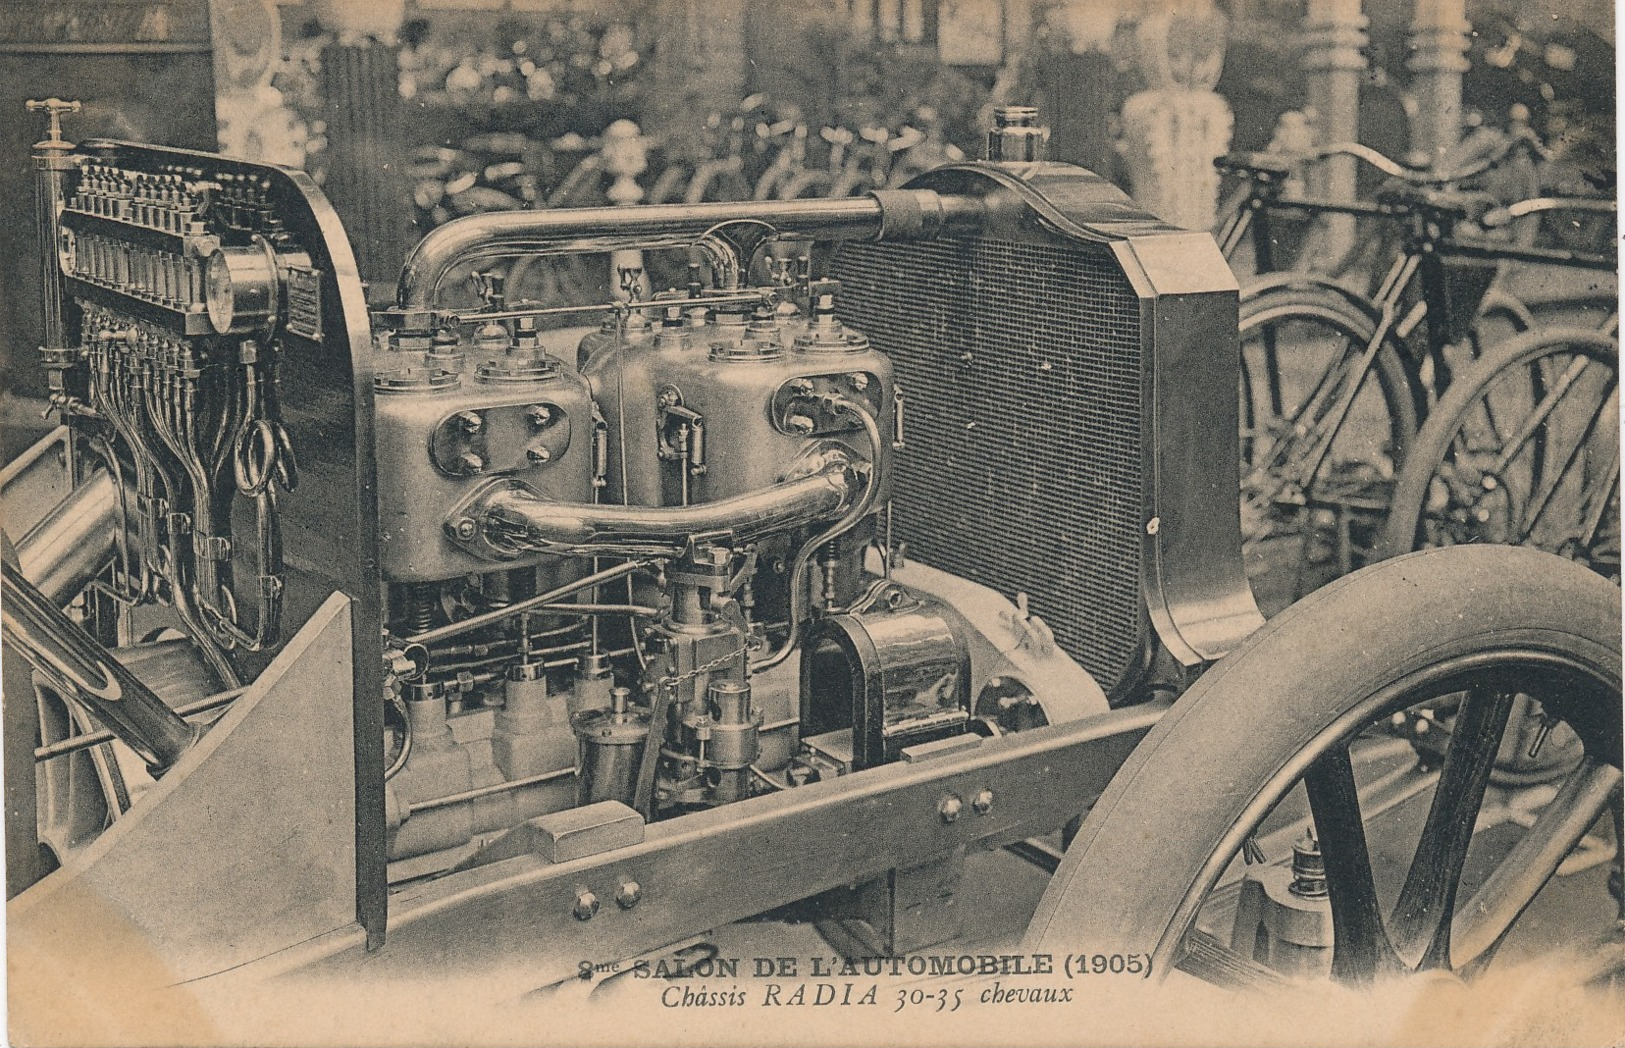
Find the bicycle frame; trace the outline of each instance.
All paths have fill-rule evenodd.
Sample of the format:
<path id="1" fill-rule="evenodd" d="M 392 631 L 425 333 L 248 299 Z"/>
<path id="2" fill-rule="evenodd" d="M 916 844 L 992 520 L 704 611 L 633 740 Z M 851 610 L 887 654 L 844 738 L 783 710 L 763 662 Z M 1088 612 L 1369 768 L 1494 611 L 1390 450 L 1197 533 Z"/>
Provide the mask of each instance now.
<path id="1" fill-rule="evenodd" d="M 1407 220 L 1404 244 L 1371 298 L 1361 303 L 1378 319 L 1372 337 L 1360 351 L 1350 371 L 1334 366 L 1325 372 L 1300 407 L 1298 416 L 1332 387 L 1339 397 L 1306 446 L 1294 435 L 1277 437 L 1248 478 L 1250 483 L 1282 466 L 1277 489 L 1306 489 L 1320 469 L 1349 414 L 1385 340 L 1392 334 L 1404 344 L 1425 321 L 1427 342 L 1421 353 L 1404 356 L 1419 408 L 1437 398 L 1449 384 L 1450 367 L 1445 349 L 1450 344 L 1451 320 L 1444 263 L 1449 259 L 1553 264 L 1585 269 L 1613 270 L 1615 260 L 1602 254 L 1505 244 L 1480 236 L 1457 236 L 1452 229 L 1467 213 L 1448 202 L 1409 200 L 1390 205 L 1346 204 L 1273 200 L 1270 207 L 1322 214 L 1392 217 Z M 1543 197 L 1506 208 L 1506 220 L 1565 207 L 1564 201 Z M 1282 414 L 1277 373 L 1278 346 L 1266 338 L 1265 349 L 1273 411 Z M 1413 284 L 1420 294 L 1417 300 L 1402 316 L 1400 311 Z M 1281 463 L 1283 452 L 1294 453 L 1291 463 Z M 1431 382 L 1423 382 L 1424 368 L 1431 368 Z M 1578 203 L 1581 210 L 1599 210 Z"/>

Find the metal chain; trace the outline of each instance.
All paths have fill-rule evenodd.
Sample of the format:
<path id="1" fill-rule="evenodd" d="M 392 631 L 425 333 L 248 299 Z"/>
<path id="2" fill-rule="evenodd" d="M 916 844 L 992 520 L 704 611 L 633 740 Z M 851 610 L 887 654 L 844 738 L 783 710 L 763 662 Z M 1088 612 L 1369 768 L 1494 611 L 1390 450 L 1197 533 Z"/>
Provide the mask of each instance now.
<path id="1" fill-rule="evenodd" d="M 661 677 L 656 682 L 656 688 L 670 688 L 675 691 L 677 686 L 687 681 L 720 668 L 737 658 L 746 654 L 749 649 L 749 644 L 713 659 L 681 674 Z"/>

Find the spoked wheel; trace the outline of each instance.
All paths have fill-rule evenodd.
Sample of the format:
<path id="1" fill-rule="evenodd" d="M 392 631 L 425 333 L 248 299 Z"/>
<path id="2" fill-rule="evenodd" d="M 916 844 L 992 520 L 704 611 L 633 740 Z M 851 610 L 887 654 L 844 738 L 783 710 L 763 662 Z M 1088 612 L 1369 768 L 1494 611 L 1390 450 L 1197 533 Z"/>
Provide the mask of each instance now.
<path id="1" fill-rule="evenodd" d="M 1392 480 L 1417 426 L 1417 406 L 1398 343 L 1385 339 L 1367 367 L 1363 358 L 1376 330 L 1370 317 L 1333 293 L 1313 288 L 1284 288 L 1244 297 L 1241 307 L 1241 505 L 1245 559 L 1256 596 L 1266 615 L 1278 612 L 1300 596 L 1366 563 L 1385 516 Z"/>
<path id="2" fill-rule="evenodd" d="M 1526 545 L 1565 555 L 1618 582 L 1620 571 L 1620 461 L 1617 341 L 1601 332 L 1578 329 L 1545 329 L 1507 340 L 1459 375 L 1418 436 L 1397 483 L 1390 516 L 1379 545 L 1379 556 L 1394 556 L 1415 548 L 1473 543 Z"/>
<path id="3" fill-rule="evenodd" d="M 1179 967 L 1223 982 L 1272 981 L 1270 967 L 1360 983 L 1410 972 L 1443 970 L 1471 977 L 1491 961 L 1545 942 L 1574 945 L 1615 925 L 1620 905 L 1607 883 L 1618 853 L 1607 812 L 1621 784 L 1620 592 L 1597 575 L 1546 553 L 1503 546 L 1425 551 L 1375 565 L 1323 588 L 1273 620 L 1201 679 L 1147 736 L 1091 811 L 1041 901 L 1024 949 L 1149 956 L 1153 976 Z M 1575 734 L 1582 746 L 1564 775 L 1516 818 L 1502 817 L 1514 804 L 1488 781 L 1513 705 L 1520 697 Z M 1602 861 L 1578 874 L 1564 861 L 1583 852 Z M 1300 843 L 1297 871 L 1286 868 Z"/>

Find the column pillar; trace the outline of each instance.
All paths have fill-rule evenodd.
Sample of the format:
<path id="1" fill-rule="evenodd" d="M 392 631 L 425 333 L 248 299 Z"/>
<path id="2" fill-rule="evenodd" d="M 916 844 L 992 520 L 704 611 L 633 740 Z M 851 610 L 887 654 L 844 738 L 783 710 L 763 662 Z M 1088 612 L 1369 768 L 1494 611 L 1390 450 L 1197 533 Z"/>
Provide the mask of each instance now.
<path id="1" fill-rule="evenodd" d="M 1461 76 L 1471 67 L 1468 58 L 1470 24 L 1465 16 L 1465 0 L 1416 0 L 1409 45 L 1411 53 L 1408 66 L 1413 75 L 1413 90 L 1418 106 L 1414 127 L 1415 147 L 1432 163 L 1439 161 L 1458 143 L 1461 131 Z"/>
<path id="2" fill-rule="evenodd" d="M 1302 66 L 1308 75 L 1308 103 L 1314 109 L 1317 145 L 1357 141 L 1359 126 L 1359 88 L 1368 63 L 1362 50 L 1366 45 L 1368 19 L 1362 14 L 1362 0 L 1310 0 L 1302 36 L 1303 49 Z M 1311 172 L 1310 190 L 1317 195 L 1338 200 L 1353 200 L 1356 189 L 1356 162 L 1351 158 L 1338 158 L 1319 165 Z"/>
<path id="3" fill-rule="evenodd" d="M 309 0 L 312 15 L 333 37 L 320 54 L 319 94 L 328 129 L 328 175 L 325 190 L 343 221 L 372 304 L 392 303 L 394 287 L 408 247 L 415 238 L 411 225 L 412 197 L 403 162 L 406 153 L 399 87 L 398 46 L 396 38 L 404 17 L 405 0 Z"/>
<path id="4" fill-rule="evenodd" d="M 329 137 L 327 194 L 343 220 L 362 276 L 369 286 L 369 300 L 377 305 L 391 300 L 410 238 L 411 196 L 401 160 L 405 154 L 398 84 L 398 47 L 372 38 L 351 42 L 342 37 L 322 49 L 320 88 Z"/>

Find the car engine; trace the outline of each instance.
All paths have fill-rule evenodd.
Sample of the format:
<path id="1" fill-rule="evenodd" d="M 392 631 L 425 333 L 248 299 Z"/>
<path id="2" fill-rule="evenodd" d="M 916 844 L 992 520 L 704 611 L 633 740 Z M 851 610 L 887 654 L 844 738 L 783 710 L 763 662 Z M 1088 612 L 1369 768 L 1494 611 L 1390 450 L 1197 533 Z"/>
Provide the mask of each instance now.
<path id="1" fill-rule="evenodd" d="M 349 625 L 334 673 L 288 700 L 258 761 L 311 861 L 353 861 L 354 909 L 370 932 L 399 887 L 500 861 L 538 827 L 563 857 L 583 834 L 597 851 L 642 840 L 646 827 L 1087 717 L 1172 689 L 1258 623 L 1236 554 L 1235 456 L 1206 433 L 1235 431 L 1233 388 L 1202 377 L 1233 366 L 1236 286 L 1210 238 L 1162 225 L 1092 173 L 1040 160 L 1032 111 L 1008 109 L 991 135 L 989 162 L 957 164 L 863 198 L 482 214 L 436 229 L 409 257 L 392 304 L 370 308 L 339 219 L 302 173 L 163 147 L 51 137 L 38 146 L 48 326 L 42 360 L 64 428 L 8 470 L 10 491 L 33 493 L 5 581 L 29 602 L 11 633 L 34 657 L 42 745 L 62 751 L 39 765 L 40 840 L 52 864 L 75 856 L 227 726 L 312 648 L 320 624 L 340 614 Z M 509 297 L 503 269 L 513 259 L 587 253 L 623 293 L 586 308 Z M 684 256 L 684 278 L 650 293 L 636 252 Z M 90 743 L 88 710 L 118 738 Z M 239 959 L 222 945 L 198 969 Z"/>

